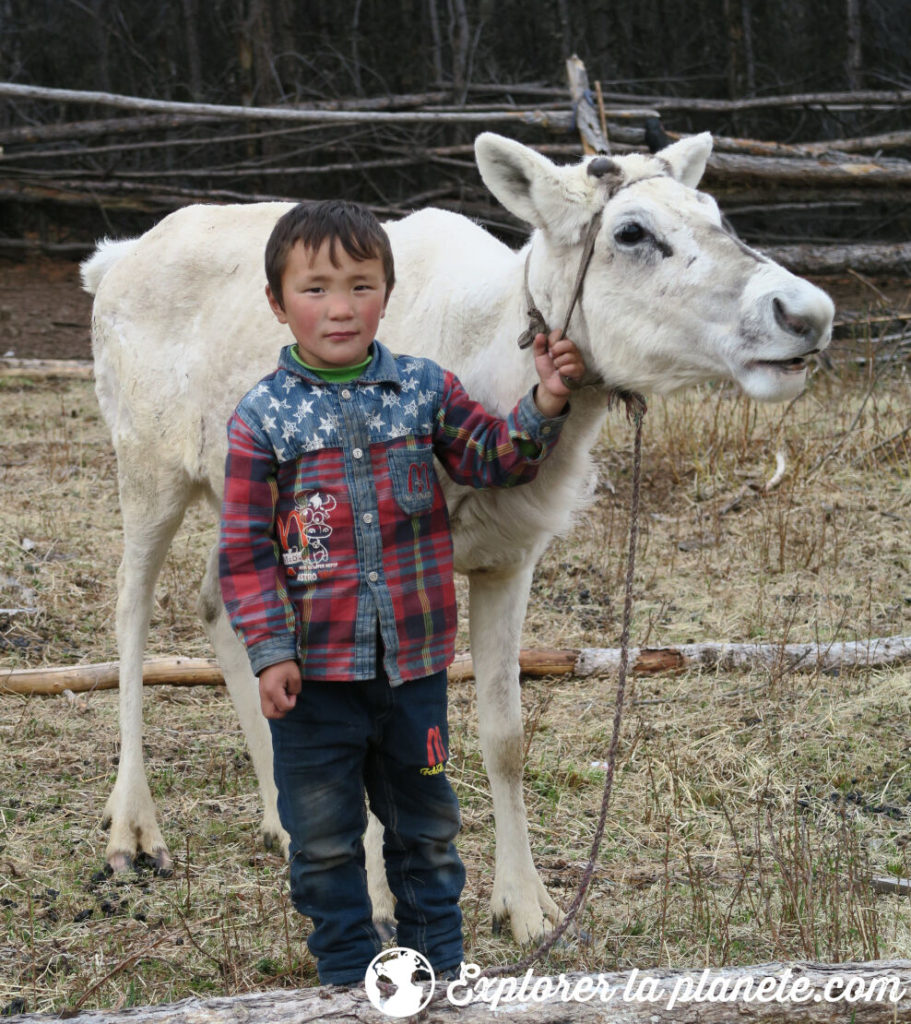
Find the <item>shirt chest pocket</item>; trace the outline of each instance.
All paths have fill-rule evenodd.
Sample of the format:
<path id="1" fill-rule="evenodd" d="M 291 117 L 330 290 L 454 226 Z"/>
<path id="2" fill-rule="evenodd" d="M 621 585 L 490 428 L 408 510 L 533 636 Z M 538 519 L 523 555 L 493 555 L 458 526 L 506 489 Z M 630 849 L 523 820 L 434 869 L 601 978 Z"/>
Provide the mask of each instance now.
<path id="1" fill-rule="evenodd" d="M 393 494 L 400 508 L 409 516 L 419 515 L 429 512 L 433 505 L 436 480 L 432 448 L 428 447 L 390 449 L 386 452 L 391 475 Z"/>

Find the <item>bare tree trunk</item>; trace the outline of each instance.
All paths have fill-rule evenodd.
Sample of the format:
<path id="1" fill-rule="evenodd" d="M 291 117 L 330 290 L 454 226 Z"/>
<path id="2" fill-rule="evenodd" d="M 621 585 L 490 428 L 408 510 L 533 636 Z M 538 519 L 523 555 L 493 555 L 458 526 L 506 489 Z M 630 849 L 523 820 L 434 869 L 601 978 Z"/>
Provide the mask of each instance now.
<path id="1" fill-rule="evenodd" d="M 355 0 L 351 20 L 351 46 L 352 78 L 355 95 L 362 95 L 363 89 L 360 72 L 359 36 L 360 32 L 360 19 L 362 0 Z"/>
<path id="2" fill-rule="evenodd" d="M 436 85 L 442 85 L 444 79 L 441 46 L 441 41 L 438 6 L 438 0 L 427 0 L 428 14 L 432 42 L 431 49 L 431 58 Z"/>
<path id="3" fill-rule="evenodd" d="M 465 0 L 449 0 L 450 12 L 450 36 L 452 60 L 452 78 L 456 102 L 463 103 L 467 95 L 469 54 L 470 46 L 470 27 Z"/>
<path id="4" fill-rule="evenodd" d="M 741 0 L 743 51 L 746 96 L 751 97 L 756 95 L 756 74 L 752 24 L 752 0 Z"/>
<path id="5" fill-rule="evenodd" d="M 859 91 L 862 87 L 863 70 L 862 59 L 862 32 L 860 0 L 845 0 L 846 8 L 846 36 L 847 52 L 845 66 L 846 76 L 849 89 Z"/>
<path id="6" fill-rule="evenodd" d="M 739 0 L 723 0 L 723 13 L 725 24 L 727 43 L 727 71 L 728 93 L 730 100 L 736 100 L 743 96 L 741 62 L 743 23 Z"/>
<path id="7" fill-rule="evenodd" d="M 182 0 L 189 81 L 190 92 L 193 100 L 198 102 L 203 100 L 203 84 L 199 46 L 199 42 L 196 28 L 198 20 L 198 9 L 197 0 Z"/>
<path id="8" fill-rule="evenodd" d="M 110 50 L 109 45 L 111 20 L 106 9 L 106 0 L 94 0 L 91 7 L 95 28 L 95 36 L 97 52 L 97 56 L 94 62 L 94 74 L 100 90 L 105 92 L 111 88 L 110 66 Z"/>
<path id="9" fill-rule="evenodd" d="M 569 8 L 567 0 L 557 0 L 557 8 L 561 32 L 562 50 L 561 56 L 566 61 L 574 51 L 572 27 L 570 16 Z"/>

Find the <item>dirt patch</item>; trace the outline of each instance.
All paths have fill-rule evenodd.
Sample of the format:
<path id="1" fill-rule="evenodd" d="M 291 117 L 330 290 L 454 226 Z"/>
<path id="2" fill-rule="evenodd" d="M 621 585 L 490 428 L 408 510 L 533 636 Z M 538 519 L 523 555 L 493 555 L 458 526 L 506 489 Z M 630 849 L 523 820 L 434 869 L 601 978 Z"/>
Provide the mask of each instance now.
<path id="1" fill-rule="evenodd" d="M 0 356 L 23 358 L 72 359 L 86 360 L 91 358 L 90 330 L 92 298 L 80 289 L 77 262 L 37 257 L 22 261 L 0 259 Z"/>

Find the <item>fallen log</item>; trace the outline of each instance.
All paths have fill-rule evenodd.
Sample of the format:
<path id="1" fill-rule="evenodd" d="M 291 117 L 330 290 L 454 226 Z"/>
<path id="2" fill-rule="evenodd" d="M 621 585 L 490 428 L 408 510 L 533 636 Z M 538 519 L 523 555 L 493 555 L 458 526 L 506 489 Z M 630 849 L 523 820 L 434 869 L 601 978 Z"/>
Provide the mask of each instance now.
<path id="1" fill-rule="evenodd" d="M 911 661 L 911 636 L 825 644 L 736 644 L 709 642 L 657 648 L 630 648 L 629 655 L 630 672 L 639 676 L 676 673 L 700 667 L 725 671 L 767 668 L 779 670 L 822 671 L 893 666 Z M 60 695 L 67 689 L 74 693 L 118 688 L 119 662 L 36 669 L 0 669 L 0 694 Z M 620 663 L 621 649 L 587 648 L 579 649 L 522 649 L 519 656 L 520 673 L 527 678 L 566 675 L 581 677 L 617 672 Z M 143 671 L 143 685 L 221 685 L 225 682 L 215 659 L 164 657 L 146 660 Z M 449 682 L 462 682 L 475 678 L 471 654 L 458 654 L 449 670 Z"/>
<path id="2" fill-rule="evenodd" d="M 59 695 L 68 690 L 74 693 L 118 688 L 119 682 L 119 662 L 114 661 L 96 664 L 21 670 L 0 669 L 0 694 Z M 198 685 L 224 685 L 224 679 L 215 659 L 171 657 L 147 659 L 143 666 L 143 683 L 148 686 L 161 685 L 193 686 Z"/>
<path id="3" fill-rule="evenodd" d="M 0 95 L 20 99 L 35 99 L 63 103 L 88 103 L 128 110 L 153 112 L 176 115 L 212 117 L 243 122 L 265 121 L 335 124 L 405 124 L 422 123 L 434 125 L 442 123 L 491 125 L 497 123 L 530 125 L 558 131 L 569 131 L 574 121 L 570 111 L 533 109 L 505 108 L 494 111 L 375 110 L 357 109 L 318 109 L 314 107 L 261 107 L 168 101 L 102 92 L 48 88 L 0 81 Z M 606 115 L 614 118 L 639 120 L 649 116 L 657 116 L 656 112 L 636 104 L 631 108 L 609 108 Z"/>
<path id="4" fill-rule="evenodd" d="M 83 140 L 100 135 L 145 134 L 159 130 L 172 130 L 176 128 L 193 127 L 220 120 L 214 117 L 188 116 L 168 114 L 133 116 L 72 122 L 22 126 L 0 130 L 0 146 L 60 140 Z"/>
<path id="5" fill-rule="evenodd" d="M 699 667 L 727 671 L 763 668 L 776 670 L 829 671 L 856 668 L 886 667 L 911 661 L 911 637 L 891 637 L 850 642 L 765 644 L 753 643 L 697 643 L 650 649 L 632 648 L 629 653 L 632 672 L 642 675 L 680 672 Z M 615 672 L 619 668 L 620 650 L 582 649 L 574 667 L 574 674 L 583 677 L 590 675 Z"/>
<path id="6" fill-rule="evenodd" d="M 760 247 L 762 252 L 795 273 L 802 274 L 822 274 L 843 273 L 851 269 L 871 274 L 888 273 L 906 274 L 911 266 L 911 243 L 896 243 L 886 244 L 862 243 L 849 245 L 812 245 L 808 244 Z"/>
<path id="7" fill-rule="evenodd" d="M 911 131 L 894 131 L 876 135 L 852 138 L 836 139 L 807 143 L 800 145 L 804 150 L 816 154 L 824 154 L 828 152 L 848 153 L 870 151 L 875 152 L 881 150 L 893 148 L 905 148 L 911 145 Z"/>
<path id="8" fill-rule="evenodd" d="M 759 1024 L 826 1024 L 857 1019 L 865 1024 L 878 1024 L 911 1019 L 911 960 L 891 960 L 837 964 L 805 963 L 778 963 L 699 970 L 652 969 L 592 974 L 573 972 L 551 975 L 530 970 L 523 976 L 460 981 L 436 986 L 433 997 L 417 1019 L 426 1024 L 447 1024 L 454 1021 L 487 1024 L 504 1014 L 532 1024 L 591 1022 L 620 1024 L 727 1024 L 734 1020 Z M 253 993 L 217 998 L 188 998 L 174 1004 L 78 1012 L 67 1018 L 74 1024 L 232 1024 L 298 1024 L 303 1021 L 358 1021 L 372 1024 L 387 1019 L 370 1002 L 363 985 L 347 989 L 323 988 Z M 32 1013 L 15 1017 L 18 1024 L 46 1024 L 60 1016 Z"/>
<path id="9" fill-rule="evenodd" d="M 754 181 L 778 184 L 789 182 L 807 188 L 814 185 L 829 187 L 850 186 L 874 187 L 883 185 L 898 186 L 911 184 L 911 162 L 894 158 L 873 159 L 832 162 L 814 158 L 755 156 L 726 153 L 713 153 L 708 161 L 705 181 L 710 190 L 715 183 Z"/>
<path id="10" fill-rule="evenodd" d="M 911 878 L 900 878 L 892 876 L 873 876 L 871 879 L 871 886 L 875 892 L 882 894 L 898 895 L 905 896 L 911 896 Z"/>

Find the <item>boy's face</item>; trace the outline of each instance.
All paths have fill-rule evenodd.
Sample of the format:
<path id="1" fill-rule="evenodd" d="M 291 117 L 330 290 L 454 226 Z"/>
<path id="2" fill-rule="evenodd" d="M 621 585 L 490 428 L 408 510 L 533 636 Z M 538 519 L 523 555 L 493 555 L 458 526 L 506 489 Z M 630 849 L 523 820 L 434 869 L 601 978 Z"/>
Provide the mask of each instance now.
<path id="1" fill-rule="evenodd" d="M 267 285 L 266 292 L 271 307 L 279 322 L 288 325 L 297 342 L 298 355 L 306 364 L 319 368 L 326 369 L 355 365 L 367 358 L 368 351 L 386 307 L 386 285 L 382 262 L 378 257 L 360 261 L 351 257 L 340 244 L 336 245 L 337 268 L 330 259 L 330 244 L 327 240 L 315 253 L 298 242 L 291 248 L 282 277 L 282 305 Z"/>

